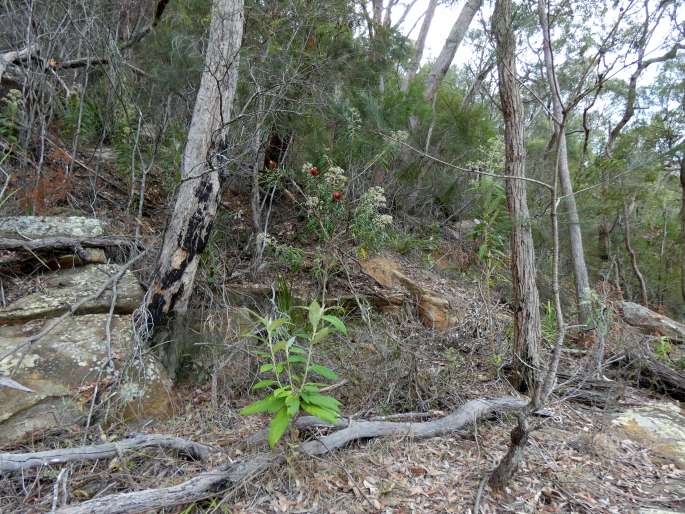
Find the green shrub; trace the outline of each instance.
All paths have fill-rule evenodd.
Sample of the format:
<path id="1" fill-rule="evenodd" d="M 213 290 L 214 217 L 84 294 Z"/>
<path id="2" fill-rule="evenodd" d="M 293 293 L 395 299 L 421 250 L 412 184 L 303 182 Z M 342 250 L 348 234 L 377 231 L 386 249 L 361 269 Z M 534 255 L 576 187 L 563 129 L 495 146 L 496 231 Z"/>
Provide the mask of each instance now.
<path id="1" fill-rule="evenodd" d="M 338 317 L 325 313 L 330 310 L 320 306 L 315 299 L 308 307 L 303 307 L 307 312 L 307 322 L 298 326 L 287 313 L 275 318 L 255 316 L 265 335 L 252 335 L 265 346 L 258 354 L 261 361 L 260 372 L 270 376 L 253 385 L 253 390 L 266 392 L 263 398 L 242 409 L 239 413 L 246 415 L 261 413 L 268 413 L 272 415 L 268 435 L 268 443 L 272 448 L 280 440 L 290 424 L 301 411 L 305 412 L 329 423 L 336 423 L 340 412 L 340 402 L 331 396 L 322 394 L 320 389 L 327 384 L 312 380 L 312 376 L 316 375 L 326 380 L 337 380 L 337 375 L 330 369 L 314 362 L 312 358 L 314 346 L 326 339 L 330 335 L 337 332 L 346 335 L 348 330 Z"/>

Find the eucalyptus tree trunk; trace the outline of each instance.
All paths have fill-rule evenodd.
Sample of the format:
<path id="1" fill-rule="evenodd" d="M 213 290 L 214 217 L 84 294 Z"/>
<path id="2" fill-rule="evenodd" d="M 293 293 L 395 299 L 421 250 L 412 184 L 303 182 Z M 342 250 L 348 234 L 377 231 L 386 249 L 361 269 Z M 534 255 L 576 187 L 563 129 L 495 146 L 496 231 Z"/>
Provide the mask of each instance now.
<path id="1" fill-rule="evenodd" d="M 511 245 L 512 277 L 514 300 L 513 385 L 520 390 L 534 390 L 540 362 L 539 343 L 541 338 L 539 293 L 537 288 L 534 246 L 530 225 L 525 177 L 525 151 L 523 117 L 524 113 L 519 87 L 516 80 L 515 39 L 511 16 L 511 0 L 497 0 L 492 25 L 497 47 L 497 63 L 499 82 L 499 92 L 505 127 L 505 173 L 508 177 L 506 183 L 508 207 L 512 222 Z"/>
<path id="2" fill-rule="evenodd" d="M 685 299 L 685 155 L 680 160 L 680 173 L 681 195 L 681 209 L 680 213 L 681 223 L 681 243 L 682 247 L 681 264 L 681 294 L 684 301 Z"/>
<path id="3" fill-rule="evenodd" d="M 548 16 L 545 0 L 538 0 L 538 13 L 543 35 L 543 47 L 544 59 L 547 77 L 551 91 L 555 140 L 558 146 L 555 166 L 565 200 L 571 250 L 571 256 L 576 288 L 576 298 L 579 309 L 579 323 L 586 323 L 591 315 L 589 303 L 589 292 L 590 288 L 587 268 L 585 260 L 580 222 L 569 167 L 565 129 L 565 116 L 561 98 L 561 94 L 554 67 Z"/>
<path id="4" fill-rule="evenodd" d="M 447 39 L 426 80 L 426 88 L 424 94 L 427 101 L 432 102 L 433 98 L 436 94 L 440 83 L 446 74 L 463 39 L 475 15 L 482 5 L 483 0 L 467 0 L 461 11 L 458 18 L 454 24 Z"/>
<path id="5" fill-rule="evenodd" d="M 425 44 L 438 2 L 438 0 L 429 0 L 429 4 L 426 10 L 419 34 L 416 43 L 415 53 L 410 63 L 401 85 L 401 90 L 405 93 L 408 91 L 410 83 L 415 77 L 420 65 L 423 54 L 425 48 Z"/>
<path id="6" fill-rule="evenodd" d="M 206 49 L 205 66 L 195 104 L 181 166 L 182 180 L 178 187 L 174 207 L 166 228 L 163 244 L 157 262 L 156 271 L 145 300 L 145 324 L 149 331 L 167 318 L 181 316 L 186 312 L 201 254 L 207 244 L 220 200 L 222 176 L 217 156 L 225 147 L 226 132 L 236 89 L 240 48 L 243 30 L 243 0 L 213 0 L 208 44 Z"/>

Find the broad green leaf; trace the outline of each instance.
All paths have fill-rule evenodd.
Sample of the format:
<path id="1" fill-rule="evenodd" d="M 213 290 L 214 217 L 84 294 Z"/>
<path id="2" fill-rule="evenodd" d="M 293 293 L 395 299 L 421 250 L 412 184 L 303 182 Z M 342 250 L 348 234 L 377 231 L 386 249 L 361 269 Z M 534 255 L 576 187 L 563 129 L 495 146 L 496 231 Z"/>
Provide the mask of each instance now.
<path id="1" fill-rule="evenodd" d="M 271 421 L 267 439 L 270 447 L 273 448 L 283 435 L 288 426 L 290 419 L 287 412 L 287 408 L 284 407 L 279 410 Z"/>
<path id="2" fill-rule="evenodd" d="M 333 315 L 323 315 L 323 319 L 332 325 L 336 330 L 344 335 L 347 335 L 347 330 L 345 325 L 342 320 L 337 317 Z"/>
<path id="3" fill-rule="evenodd" d="M 338 418 L 337 414 L 327 409 L 320 407 L 316 405 L 305 402 L 301 402 L 301 406 L 304 411 L 326 422 L 333 424 L 337 422 Z"/>
<path id="4" fill-rule="evenodd" d="M 285 350 L 286 346 L 286 342 L 284 341 L 280 341 L 276 343 L 275 343 L 272 348 L 274 353 L 275 353 L 281 350 Z"/>
<path id="5" fill-rule="evenodd" d="M 285 402 L 287 409 L 287 413 L 290 418 L 292 418 L 299 412 L 300 404 L 300 397 L 293 395 L 286 398 Z"/>
<path id="6" fill-rule="evenodd" d="M 315 331 L 318 326 L 319 322 L 323 313 L 323 310 L 315 298 L 310 304 L 308 308 L 308 318 L 311 325 Z"/>
<path id="7" fill-rule="evenodd" d="M 284 405 L 284 399 L 275 397 L 271 395 L 266 398 L 256 401 L 240 410 L 240 415 L 247 415 L 265 412 L 275 412 Z"/>
<path id="8" fill-rule="evenodd" d="M 266 380 L 262 380 L 256 383 L 252 388 L 253 390 L 257 390 L 265 388 L 270 386 L 276 383 L 276 380 L 267 379 Z"/>
<path id="9" fill-rule="evenodd" d="M 294 345 L 290 348 L 290 352 L 293 353 L 305 355 L 308 352 L 303 348 L 299 346 Z"/>
<path id="10" fill-rule="evenodd" d="M 260 372 L 266 372 L 271 370 L 274 368 L 273 364 L 264 364 L 260 366 Z"/>
<path id="11" fill-rule="evenodd" d="M 325 339 L 329 334 L 331 330 L 327 327 L 324 327 L 315 334 L 311 341 L 313 345 Z"/>
<path id="12" fill-rule="evenodd" d="M 306 362 L 306 360 L 304 356 L 300 355 L 290 355 L 287 359 L 289 363 L 302 363 Z"/>
<path id="13" fill-rule="evenodd" d="M 269 320 L 269 321 L 266 327 L 267 331 L 267 332 L 272 333 L 274 332 L 283 325 L 288 322 L 288 318 L 283 317 L 272 320 Z"/>
<path id="14" fill-rule="evenodd" d="M 312 371 L 325 378 L 331 380 L 337 380 L 338 376 L 335 372 L 328 368 L 324 366 L 316 364 L 310 366 Z"/>
<path id="15" fill-rule="evenodd" d="M 319 393 L 310 393 L 302 392 L 302 398 L 308 403 L 316 405 L 320 407 L 325 408 L 333 412 L 338 412 L 340 408 L 340 402 L 331 396 L 318 394 Z"/>
<path id="16" fill-rule="evenodd" d="M 274 397 L 279 398 L 286 398 L 291 394 L 291 390 L 290 386 L 283 386 L 276 389 L 272 393 Z"/>

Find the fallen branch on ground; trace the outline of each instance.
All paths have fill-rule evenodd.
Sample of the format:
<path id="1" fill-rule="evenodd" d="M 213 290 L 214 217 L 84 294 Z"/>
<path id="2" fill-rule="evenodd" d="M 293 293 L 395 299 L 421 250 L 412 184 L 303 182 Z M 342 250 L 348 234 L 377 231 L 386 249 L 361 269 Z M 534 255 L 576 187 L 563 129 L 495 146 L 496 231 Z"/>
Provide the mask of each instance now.
<path id="1" fill-rule="evenodd" d="M 58 514 L 83 514 L 105 512 L 113 514 L 137 513 L 190 503 L 214 496 L 228 489 L 235 488 L 251 478 L 264 472 L 272 466 L 280 464 L 286 460 L 282 454 L 259 454 L 254 457 L 222 466 L 214 470 L 206 472 L 175 486 L 109 495 L 58 510 Z M 450 415 L 432 421 L 420 422 L 398 422 L 341 420 L 340 426 L 344 428 L 315 440 L 302 443 L 299 448 L 300 452 L 309 455 L 321 455 L 339 448 L 354 440 L 393 436 L 406 436 L 414 438 L 428 438 L 458 432 L 481 417 L 496 413 L 522 409 L 528 405 L 528 400 L 505 397 L 491 400 L 479 399 L 469 401 Z M 297 426 L 321 426 L 321 421 L 311 417 L 303 417 Z"/>
<path id="2" fill-rule="evenodd" d="M 640 386 L 652 388 L 661 393 L 667 394 L 677 400 L 685 400 L 685 374 L 677 370 L 670 367 L 660 360 L 651 348 L 648 340 L 644 340 L 631 348 L 626 349 L 624 353 L 624 358 L 632 374 L 627 378 L 635 378 Z"/>
<path id="3" fill-rule="evenodd" d="M 81 238 L 63 237 L 53 237 L 31 240 L 26 240 L 10 238 L 0 238 L 0 250 L 27 251 L 66 250 L 74 250 L 85 247 L 96 248 L 131 246 L 137 244 L 129 238 L 123 237 L 111 236 L 109 237 L 85 237 Z"/>
<path id="4" fill-rule="evenodd" d="M 126 451 L 137 450 L 150 447 L 155 447 L 175 450 L 196 460 L 206 460 L 213 449 L 209 446 L 180 438 L 161 434 L 138 434 L 126 439 L 114 442 L 71 448 L 66 448 L 37 452 L 16 454 L 10 453 L 0 453 L 0 473 L 15 472 L 42 466 L 61 464 L 69 462 L 88 461 L 115 457 Z"/>

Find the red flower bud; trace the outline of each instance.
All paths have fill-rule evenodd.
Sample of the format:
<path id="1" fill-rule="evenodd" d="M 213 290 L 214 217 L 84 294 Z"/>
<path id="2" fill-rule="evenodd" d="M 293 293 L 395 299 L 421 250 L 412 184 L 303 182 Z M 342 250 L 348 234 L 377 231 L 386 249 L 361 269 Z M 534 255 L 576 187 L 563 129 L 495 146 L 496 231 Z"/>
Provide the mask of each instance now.
<path id="1" fill-rule="evenodd" d="M 317 176 L 319 173 L 319 171 L 317 167 L 315 166 L 313 166 L 310 170 L 309 172 L 311 176 Z"/>
<path id="2" fill-rule="evenodd" d="M 335 202 L 339 201 L 342 197 L 342 192 L 338 191 L 334 191 L 332 195 L 333 201 Z"/>

